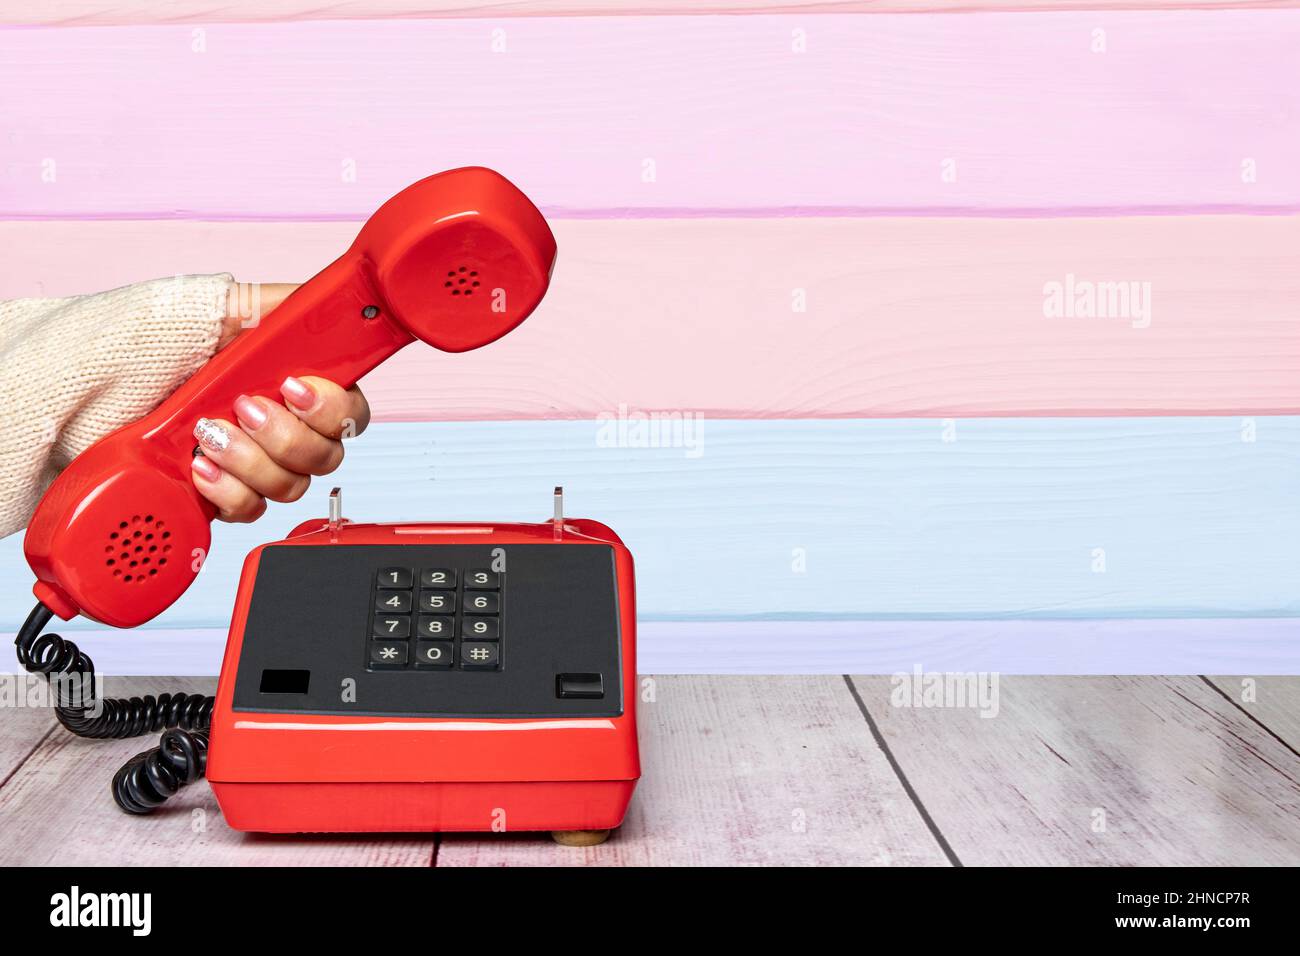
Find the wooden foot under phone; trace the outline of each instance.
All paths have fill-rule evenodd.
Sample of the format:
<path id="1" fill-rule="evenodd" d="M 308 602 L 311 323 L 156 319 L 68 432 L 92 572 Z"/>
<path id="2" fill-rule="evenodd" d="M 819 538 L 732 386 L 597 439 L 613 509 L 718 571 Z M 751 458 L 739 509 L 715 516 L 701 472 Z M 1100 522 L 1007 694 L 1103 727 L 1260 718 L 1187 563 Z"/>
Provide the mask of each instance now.
<path id="1" fill-rule="evenodd" d="M 611 832 L 607 829 L 593 830 L 552 831 L 551 834 L 554 841 L 562 846 L 573 847 L 587 847 L 602 844 L 607 840 Z"/>

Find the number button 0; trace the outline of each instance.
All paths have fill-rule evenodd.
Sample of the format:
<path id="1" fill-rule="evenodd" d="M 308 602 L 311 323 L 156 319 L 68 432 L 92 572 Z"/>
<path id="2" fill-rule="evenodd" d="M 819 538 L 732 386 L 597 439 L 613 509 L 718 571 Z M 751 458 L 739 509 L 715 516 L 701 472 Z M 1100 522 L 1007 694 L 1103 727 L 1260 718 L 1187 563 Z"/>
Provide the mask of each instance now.
<path id="1" fill-rule="evenodd" d="M 454 618 L 450 616 L 441 616 L 419 615 L 419 637 L 424 638 L 450 640 L 453 635 L 453 626 Z"/>
<path id="2" fill-rule="evenodd" d="M 405 639 L 409 637 L 411 620 L 409 616 L 403 615 L 388 616 L 380 614 L 375 617 L 372 629 L 373 637 L 381 639 L 394 640 Z"/>
<path id="3" fill-rule="evenodd" d="M 463 609 L 466 614 L 498 614 L 500 609 L 499 595 L 492 593 L 468 593 L 464 595 Z"/>
<path id="4" fill-rule="evenodd" d="M 412 569 L 400 567 L 387 567 L 380 569 L 377 578 L 377 587 L 382 588 L 409 589 L 412 585 Z"/>
<path id="5" fill-rule="evenodd" d="M 480 617 L 469 615 L 462 618 L 462 638 L 482 641 L 499 639 L 500 633 L 498 618 L 492 617 Z"/>
<path id="6" fill-rule="evenodd" d="M 500 573 L 485 569 L 472 569 L 465 572 L 465 586 L 470 589 L 483 590 L 496 590 L 500 588 Z"/>
<path id="7" fill-rule="evenodd" d="M 392 614 L 408 614 L 411 610 L 411 596 L 409 592 L 397 591 L 380 591 L 376 596 L 375 606 L 377 611 Z"/>
<path id="8" fill-rule="evenodd" d="M 453 569 L 441 568 L 431 568 L 420 571 L 420 583 L 423 588 L 443 588 L 454 589 L 456 585 L 457 572 Z"/>
<path id="9" fill-rule="evenodd" d="M 421 611 L 429 613 L 454 613 L 455 605 L 455 592 L 441 591 L 421 591 L 419 600 Z"/>

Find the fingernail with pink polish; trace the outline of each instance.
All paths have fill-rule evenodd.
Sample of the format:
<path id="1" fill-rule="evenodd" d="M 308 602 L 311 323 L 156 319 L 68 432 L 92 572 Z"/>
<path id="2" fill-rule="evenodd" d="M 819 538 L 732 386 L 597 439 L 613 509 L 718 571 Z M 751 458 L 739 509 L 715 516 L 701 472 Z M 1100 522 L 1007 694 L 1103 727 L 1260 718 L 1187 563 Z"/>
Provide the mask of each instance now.
<path id="1" fill-rule="evenodd" d="M 265 408 L 255 400 L 246 395 L 241 395 L 234 403 L 234 411 L 241 424 L 251 430 L 255 430 L 263 426 L 268 419 L 268 414 Z"/>
<path id="2" fill-rule="evenodd" d="M 305 411 L 313 407 L 317 399 L 316 393 L 309 385 L 294 377 L 287 377 L 280 387 L 281 392 L 290 404 L 300 410 Z"/>
<path id="3" fill-rule="evenodd" d="M 220 479 L 222 471 L 215 463 L 200 455 L 194 457 L 192 461 L 193 470 L 197 472 L 202 477 L 210 482 L 214 482 Z"/>
<path id="4" fill-rule="evenodd" d="M 206 418 L 201 418 L 195 426 L 193 434 L 205 448 L 215 451 L 223 451 L 230 446 L 230 435 L 224 426 L 213 420 Z"/>

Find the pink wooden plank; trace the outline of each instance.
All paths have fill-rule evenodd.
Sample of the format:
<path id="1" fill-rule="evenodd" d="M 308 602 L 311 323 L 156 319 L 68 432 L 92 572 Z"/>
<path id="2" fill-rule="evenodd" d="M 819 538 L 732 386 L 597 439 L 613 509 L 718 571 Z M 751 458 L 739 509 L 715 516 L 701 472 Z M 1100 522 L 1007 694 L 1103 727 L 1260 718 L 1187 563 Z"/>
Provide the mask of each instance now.
<path id="1" fill-rule="evenodd" d="M 47 0 L 39 5 L 0 9 L 0 23 L 70 25 L 146 23 L 261 21 L 317 19 L 369 19 L 383 17 L 501 17 L 623 15 L 695 15 L 749 13 L 824 13 L 1055 10 L 1283 8 L 1297 6 L 1297 0 L 760 0 L 645 0 L 629 4 L 614 0 L 377 0 L 337 0 L 324 6 L 317 0 L 142 0 L 128 4 L 117 0 Z"/>
<path id="2" fill-rule="evenodd" d="M 381 21 L 0 30 L 0 124 L 7 136 L 0 172 L 0 217 L 354 218 L 364 216 L 397 189 L 436 169 L 471 163 L 491 164 L 513 178 L 553 215 L 675 215 L 685 211 L 803 214 L 978 210 L 1011 214 L 1032 212 L 1300 210 L 1300 85 L 1294 82 L 1300 18 L 1289 11 L 1157 12 L 875 16 L 622 17 Z M 1090 51 L 1098 28 L 1106 30 L 1106 53 Z M 796 52 L 801 30 L 808 52 Z"/>
<path id="3" fill-rule="evenodd" d="M 558 221 L 555 225 L 561 251 L 551 292 L 533 319 L 487 349 L 453 357 L 414 345 L 385 364 L 365 384 L 381 420 L 584 418 L 630 409 L 685 410 L 726 418 L 1031 415 L 1300 414 L 1300 217 L 1218 217 L 1095 219 L 851 219 Z M 230 270 L 245 279 L 305 279 L 348 245 L 357 227 L 348 223 L 135 222 L 0 222 L 0 245 L 8 251 L 0 296 L 71 294 L 177 272 Z M 1150 282 L 1150 318 L 1048 318 L 1043 288 L 1070 275 L 1079 282 Z"/>

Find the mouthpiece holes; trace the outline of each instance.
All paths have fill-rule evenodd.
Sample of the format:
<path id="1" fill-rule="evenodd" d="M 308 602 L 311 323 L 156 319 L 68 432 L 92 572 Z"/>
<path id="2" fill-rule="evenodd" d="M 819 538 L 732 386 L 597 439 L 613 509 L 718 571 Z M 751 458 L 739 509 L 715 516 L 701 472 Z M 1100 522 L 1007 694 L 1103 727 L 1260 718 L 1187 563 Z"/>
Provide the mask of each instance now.
<path id="1" fill-rule="evenodd" d="M 164 522 L 150 514 L 133 516 L 128 520 L 119 521 L 114 529 L 108 532 L 108 541 L 104 548 L 106 568 L 110 568 L 112 577 L 124 583 L 139 583 L 156 576 L 161 566 L 166 565 L 167 559 L 159 553 L 160 545 L 155 541 L 162 540 L 161 550 L 164 554 L 172 550 L 172 545 L 164 542 L 171 537 L 171 532 L 163 529 Z"/>
<path id="2" fill-rule="evenodd" d="M 449 290 L 452 296 L 472 295 L 475 288 L 479 287 L 478 271 L 471 269 L 467 266 L 461 266 L 457 269 L 448 271 L 447 278 L 444 282 L 444 288 Z"/>

